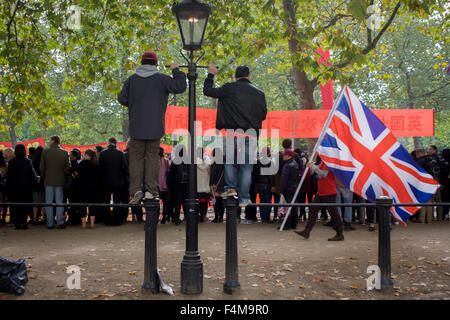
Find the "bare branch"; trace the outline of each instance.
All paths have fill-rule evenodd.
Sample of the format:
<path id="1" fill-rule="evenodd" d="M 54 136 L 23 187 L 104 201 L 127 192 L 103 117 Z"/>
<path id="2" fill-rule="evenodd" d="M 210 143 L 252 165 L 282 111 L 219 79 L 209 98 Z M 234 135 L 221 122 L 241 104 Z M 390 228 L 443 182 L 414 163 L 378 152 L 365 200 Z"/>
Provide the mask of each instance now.
<path id="1" fill-rule="evenodd" d="M 368 43 L 367 47 L 364 49 L 362 53 L 365 54 L 369 53 L 369 52 L 375 48 L 378 42 L 382 36 L 391 24 L 393 21 L 401 5 L 401 2 L 399 1 L 393 11 L 390 17 L 382 29 L 371 43 Z"/>

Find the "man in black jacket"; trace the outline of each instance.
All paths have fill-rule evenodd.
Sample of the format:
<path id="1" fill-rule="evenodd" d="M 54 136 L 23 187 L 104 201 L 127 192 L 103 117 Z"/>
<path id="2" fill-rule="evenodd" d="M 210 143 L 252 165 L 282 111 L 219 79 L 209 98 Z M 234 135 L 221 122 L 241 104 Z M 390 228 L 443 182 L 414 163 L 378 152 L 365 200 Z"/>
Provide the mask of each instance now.
<path id="1" fill-rule="evenodd" d="M 124 153 L 116 148 L 117 140 L 114 138 L 110 138 L 108 142 L 108 147 L 100 153 L 99 162 L 99 168 L 104 198 L 103 199 L 103 203 L 109 203 L 112 195 L 114 203 L 128 203 L 128 193 L 126 189 L 127 183 L 128 167 Z M 105 223 L 112 225 L 119 225 L 126 221 L 128 211 L 127 208 L 114 209 L 112 217 L 111 218 L 109 208 L 105 212 L 106 216 L 105 219 Z"/>
<path id="2" fill-rule="evenodd" d="M 295 154 L 291 149 L 286 149 L 282 154 L 284 163 L 280 180 L 280 192 L 284 197 L 287 203 L 291 202 L 293 198 L 297 188 L 297 181 L 299 174 L 299 168 L 298 164 L 295 160 Z M 296 228 L 298 217 L 298 213 L 297 208 L 292 208 L 291 213 L 288 218 L 287 225 L 284 229 L 285 230 L 297 229 Z"/>
<path id="3" fill-rule="evenodd" d="M 214 65 L 208 66 L 208 76 L 204 84 L 204 94 L 209 97 L 218 98 L 218 104 L 216 124 L 216 130 L 227 129 L 227 139 L 232 139 L 231 143 L 226 144 L 234 146 L 234 159 L 228 159 L 229 151 L 225 150 L 227 157 L 225 167 L 225 190 L 223 197 L 239 196 L 239 202 L 240 206 L 244 207 L 251 202 L 249 190 L 251 185 L 253 166 L 252 162 L 255 163 L 256 142 L 262 125 L 262 121 L 266 119 L 267 107 L 264 93 L 253 85 L 250 81 L 250 72 L 248 67 L 244 66 L 239 66 L 236 70 L 235 75 L 236 81 L 226 84 L 219 88 L 214 88 L 214 75 L 218 73 L 218 68 Z M 237 161 L 237 156 L 238 152 L 245 157 L 244 161 Z M 234 130 L 239 130 L 248 131 L 243 134 L 239 134 Z"/>
<path id="4" fill-rule="evenodd" d="M 158 60 L 156 54 L 152 52 L 145 52 L 135 73 L 127 79 L 118 97 L 118 101 L 128 108 L 130 124 L 129 128 L 131 139 L 129 143 L 130 173 L 130 193 L 134 196 L 129 204 L 139 204 L 142 199 L 152 199 L 158 196 L 158 187 L 160 163 L 159 150 L 161 137 L 165 135 L 165 116 L 169 93 L 177 94 L 182 93 L 186 90 L 186 75 L 179 69 L 177 64 L 170 65 L 173 77 L 159 73 L 157 68 Z"/>
<path id="5" fill-rule="evenodd" d="M 255 170 L 256 172 L 256 184 L 257 190 L 259 194 L 261 203 L 272 203 L 272 196 L 275 189 L 275 175 L 263 175 L 261 168 L 266 168 L 270 167 L 271 163 L 270 164 L 271 159 L 270 150 L 267 146 L 265 148 L 260 156 L 264 158 L 264 165 L 259 157 Z M 273 223 L 270 219 L 271 207 L 260 207 L 260 214 L 262 223 Z"/>

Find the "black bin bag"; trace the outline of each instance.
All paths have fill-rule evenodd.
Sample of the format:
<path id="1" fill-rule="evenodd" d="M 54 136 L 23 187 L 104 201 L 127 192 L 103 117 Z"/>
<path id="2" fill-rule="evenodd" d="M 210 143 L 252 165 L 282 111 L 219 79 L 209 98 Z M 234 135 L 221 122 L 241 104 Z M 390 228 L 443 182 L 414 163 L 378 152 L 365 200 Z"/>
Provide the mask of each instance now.
<path id="1" fill-rule="evenodd" d="M 0 292 L 5 292 L 14 294 L 19 295 L 23 295 L 25 291 L 25 285 L 28 281 L 27 271 L 26 264 L 24 259 L 20 259 L 16 261 L 12 261 L 2 257 L 0 257 Z"/>

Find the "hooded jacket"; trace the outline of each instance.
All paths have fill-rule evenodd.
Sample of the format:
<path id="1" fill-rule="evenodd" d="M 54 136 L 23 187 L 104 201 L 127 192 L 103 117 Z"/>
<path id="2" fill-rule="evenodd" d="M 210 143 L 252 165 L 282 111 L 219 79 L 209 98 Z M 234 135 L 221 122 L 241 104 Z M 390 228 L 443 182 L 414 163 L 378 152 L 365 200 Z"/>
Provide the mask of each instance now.
<path id="1" fill-rule="evenodd" d="M 167 107 L 169 94 L 178 94 L 183 93 L 186 89 L 186 75 L 177 68 L 172 71 L 172 77 L 159 73 L 157 67 L 152 65 L 139 65 L 135 73 L 126 80 L 122 89 L 118 96 L 118 102 L 127 107 L 128 107 L 129 119 L 129 127 L 130 137 L 134 139 L 151 140 L 159 140 L 165 133 L 165 115 Z"/>

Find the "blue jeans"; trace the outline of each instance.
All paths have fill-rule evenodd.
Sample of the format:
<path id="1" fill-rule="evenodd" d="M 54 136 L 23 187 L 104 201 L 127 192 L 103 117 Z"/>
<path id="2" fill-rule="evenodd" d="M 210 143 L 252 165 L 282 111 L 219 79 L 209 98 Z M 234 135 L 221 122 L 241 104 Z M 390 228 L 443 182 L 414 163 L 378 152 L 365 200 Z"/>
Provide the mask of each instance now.
<path id="1" fill-rule="evenodd" d="M 257 188 L 258 192 L 260 196 L 260 202 L 263 203 L 272 203 L 272 195 L 271 186 L 262 185 L 258 185 Z M 272 207 L 262 207 L 260 208 L 260 212 L 261 220 L 264 221 L 270 221 L 270 215 Z"/>
<path id="2" fill-rule="evenodd" d="M 342 203 L 340 202 L 347 203 L 352 203 L 353 199 L 353 192 L 347 188 L 343 188 L 337 187 L 337 189 L 336 203 Z M 352 207 L 344 207 L 344 214 L 343 221 L 346 223 L 351 223 L 352 221 Z M 338 212 L 342 220 L 342 212 L 341 207 L 338 207 Z"/>
<path id="3" fill-rule="evenodd" d="M 249 139 L 248 138 L 244 139 L 234 139 L 234 164 L 227 163 L 224 166 L 224 181 L 225 183 L 224 190 L 234 189 L 238 191 L 239 203 L 247 203 L 250 198 L 250 194 L 249 192 L 252 180 L 253 164 L 250 164 L 250 157 L 254 158 L 254 154 L 249 149 Z M 240 157 L 245 156 L 243 164 L 238 164 L 238 152 Z M 242 154 L 243 148 L 245 148 L 245 155 Z M 227 162 L 232 159 L 226 159 Z M 232 139 L 231 137 L 226 139 Z"/>
<path id="4" fill-rule="evenodd" d="M 55 199 L 55 203 L 63 203 L 63 196 L 64 186 L 45 186 L 45 199 L 46 203 L 51 204 Z M 53 227 L 54 223 L 53 207 L 46 207 L 47 225 L 49 227 Z M 64 224 L 64 207 L 56 207 L 56 214 L 57 224 L 60 225 Z"/>

